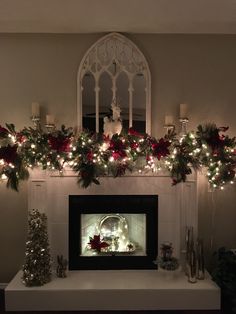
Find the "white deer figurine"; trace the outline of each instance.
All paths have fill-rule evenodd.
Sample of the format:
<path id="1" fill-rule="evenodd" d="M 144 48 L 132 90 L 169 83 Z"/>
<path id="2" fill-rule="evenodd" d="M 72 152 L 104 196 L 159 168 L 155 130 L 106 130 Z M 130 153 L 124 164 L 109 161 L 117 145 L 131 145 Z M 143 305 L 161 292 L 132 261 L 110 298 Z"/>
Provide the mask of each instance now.
<path id="1" fill-rule="evenodd" d="M 111 105 L 111 107 L 113 114 L 112 118 L 107 117 L 104 117 L 104 127 L 103 125 L 104 133 L 105 135 L 110 137 L 110 138 L 115 134 L 120 134 L 122 130 L 122 122 L 120 116 L 121 109 L 120 108 L 116 103 L 114 100 Z"/>

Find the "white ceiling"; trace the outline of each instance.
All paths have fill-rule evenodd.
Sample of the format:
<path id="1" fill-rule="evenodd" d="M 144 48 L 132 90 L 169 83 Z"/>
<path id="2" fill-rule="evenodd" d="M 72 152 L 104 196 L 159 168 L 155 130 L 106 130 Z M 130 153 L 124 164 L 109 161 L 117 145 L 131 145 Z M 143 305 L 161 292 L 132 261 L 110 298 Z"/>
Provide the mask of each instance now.
<path id="1" fill-rule="evenodd" d="M 106 32 L 114 31 L 121 32 L 144 33 L 203 33 L 236 34 L 236 0 L 0 0 L 0 33 L 83 33 Z"/>

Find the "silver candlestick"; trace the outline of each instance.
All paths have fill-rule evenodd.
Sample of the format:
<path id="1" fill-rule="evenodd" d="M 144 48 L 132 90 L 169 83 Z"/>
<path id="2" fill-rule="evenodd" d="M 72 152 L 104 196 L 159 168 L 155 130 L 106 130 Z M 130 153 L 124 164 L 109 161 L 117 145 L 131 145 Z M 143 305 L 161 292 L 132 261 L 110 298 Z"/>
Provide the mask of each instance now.
<path id="1" fill-rule="evenodd" d="M 191 283 L 196 283 L 197 281 L 196 274 L 197 276 L 196 269 L 197 271 L 196 266 L 196 254 L 194 249 L 192 249 L 189 254 L 189 258 L 187 263 L 188 273 L 188 281 Z"/>
<path id="2" fill-rule="evenodd" d="M 35 129 L 38 130 L 40 129 L 40 117 L 38 116 L 32 116 L 31 119 L 33 123 Z"/>
<path id="3" fill-rule="evenodd" d="M 179 120 L 181 125 L 180 136 L 186 136 L 187 132 L 187 125 L 189 121 L 189 119 L 187 118 L 180 118 Z"/>
<path id="4" fill-rule="evenodd" d="M 54 130 L 55 126 L 55 124 L 45 124 L 46 130 L 47 128 L 48 133 L 50 133 Z"/>
<path id="5" fill-rule="evenodd" d="M 205 278 L 205 271 L 204 258 L 203 241 L 202 239 L 198 239 L 197 244 L 197 279 L 202 280 Z"/>
<path id="6" fill-rule="evenodd" d="M 165 124 L 164 127 L 166 130 L 166 132 L 165 132 L 167 136 L 171 135 L 174 131 L 175 129 L 175 125 L 171 124 Z"/>

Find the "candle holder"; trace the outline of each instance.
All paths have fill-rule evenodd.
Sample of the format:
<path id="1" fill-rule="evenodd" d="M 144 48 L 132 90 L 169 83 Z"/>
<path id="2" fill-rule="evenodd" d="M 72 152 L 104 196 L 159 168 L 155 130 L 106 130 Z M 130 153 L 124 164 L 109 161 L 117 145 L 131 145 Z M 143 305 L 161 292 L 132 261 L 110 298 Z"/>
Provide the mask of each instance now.
<path id="1" fill-rule="evenodd" d="M 31 119 L 33 123 L 34 127 L 36 130 L 40 130 L 40 117 L 38 116 L 31 116 Z"/>
<path id="2" fill-rule="evenodd" d="M 185 233 L 185 249 L 183 251 L 184 255 L 185 253 L 184 268 L 185 273 L 188 277 L 189 272 L 189 268 L 188 267 L 190 256 L 190 252 L 193 250 L 194 246 L 194 242 L 193 227 L 191 226 L 186 226 Z"/>
<path id="3" fill-rule="evenodd" d="M 179 119 L 181 126 L 180 136 L 182 137 L 186 136 L 187 132 L 187 125 L 189 121 L 189 119 L 187 118 L 179 118 Z"/>
<path id="4" fill-rule="evenodd" d="M 197 276 L 196 267 L 196 254 L 194 249 L 192 249 L 189 254 L 189 258 L 187 263 L 188 275 L 188 282 L 192 283 L 196 283 L 197 281 L 196 274 Z"/>
<path id="5" fill-rule="evenodd" d="M 203 241 L 202 239 L 198 239 L 197 244 L 197 279 L 201 280 L 205 279 L 205 271 L 204 254 L 203 245 Z"/>
<path id="6" fill-rule="evenodd" d="M 51 133 L 55 128 L 55 124 L 45 124 L 45 126 L 47 130 L 48 133 Z"/>
<path id="7" fill-rule="evenodd" d="M 166 132 L 165 132 L 167 136 L 169 136 L 174 133 L 175 129 L 175 125 L 171 124 L 165 124 L 164 127 L 165 130 L 166 128 Z"/>

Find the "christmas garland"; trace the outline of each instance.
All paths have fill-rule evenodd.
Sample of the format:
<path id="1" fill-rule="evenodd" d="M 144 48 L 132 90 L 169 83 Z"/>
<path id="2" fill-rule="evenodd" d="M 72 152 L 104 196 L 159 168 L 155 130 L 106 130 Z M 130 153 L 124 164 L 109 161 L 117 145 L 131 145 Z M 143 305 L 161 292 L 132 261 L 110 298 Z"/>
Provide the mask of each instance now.
<path id="1" fill-rule="evenodd" d="M 147 134 L 140 134 L 131 128 L 127 133 L 115 134 L 110 138 L 98 133 L 93 133 L 86 131 L 76 134 L 73 129 L 62 126 L 60 130 L 53 130 L 50 134 L 39 129 L 25 128 L 17 133 L 13 124 L 6 124 L 6 128 L 0 126 L 0 178 L 7 181 L 7 186 L 18 191 L 19 182 L 29 178 L 28 170 L 39 166 L 44 170 L 57 170 L 62 174 L 64 168 L 69 166 L 78 176 L 78 182 L 85 189 L 93 183 L 99 184 L 99 177 L 110 175 L 117 177 L 125 175 L 129 171 L 145 172 L 150 171 L 155 172 L 162 169 L 168 170 L 174 185 L 180 182 L 184 182 L 193 169 L 199 170 L 204 166 L 207 170 L 208 181 L 213 188 L 223 188 L 226 183 L 233 183 L 235 178 L 236 162 L 236 140 L 222 134 L 228 129 L 224 127 L 219 128 L 214 124 L 199 125 L 196 132 L 190 132 L 180 138 L 175 133 L 170 133 L 162 138 L 157 139 Z"/>

